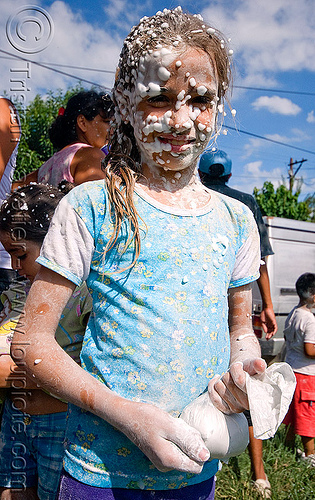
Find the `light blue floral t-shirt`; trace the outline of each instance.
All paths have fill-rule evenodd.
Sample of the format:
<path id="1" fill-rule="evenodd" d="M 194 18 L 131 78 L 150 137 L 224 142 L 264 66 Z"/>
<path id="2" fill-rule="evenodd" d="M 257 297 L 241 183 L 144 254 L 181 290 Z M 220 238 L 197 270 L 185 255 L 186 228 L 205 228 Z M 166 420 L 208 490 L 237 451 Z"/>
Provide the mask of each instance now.
<path id="1" fill-rule="evenodd" d="M 186 405 L 205 391 L 211 377 L 226 372 L 229 362 L 229 344 L 227 294 L 228 288 L 241 286 L 257 279 L 260 259 L 258 234 L 256 224 L 249 209 L 238 201 L 213 193 L 210 203 L 199 212 L 173 210 L 135 193 L 135 201 L 141 228 L 141 252 L 135 266 L 122 272 L 133 261 L 134 249 L 132 243 L 124 252 L 128 227 L 124 226 L 114 247 L 104 252 L 113 229 L 108 200 L 103 181 L 83 183 L 70 192 L 59 204 L 43 246 L 38 262 L 78 284 L 86 278 L 93 300 L 93 309 L 88 325 L 81 354 L 82 367 L 117 393 L 130 400 L 153 403 L 177 418 Z M 157 470 L 140 450 L 121 433 L 93 414 L 70 405 L 65 462 L 65 467 L 68 472 L 82 482 L 102 487 L 161 489 L 179 488 L 206 480 L 217 472 L 217 460 L 206 462 L 201 474 L 195 475 L 174 471 L 163 473 Z"/>

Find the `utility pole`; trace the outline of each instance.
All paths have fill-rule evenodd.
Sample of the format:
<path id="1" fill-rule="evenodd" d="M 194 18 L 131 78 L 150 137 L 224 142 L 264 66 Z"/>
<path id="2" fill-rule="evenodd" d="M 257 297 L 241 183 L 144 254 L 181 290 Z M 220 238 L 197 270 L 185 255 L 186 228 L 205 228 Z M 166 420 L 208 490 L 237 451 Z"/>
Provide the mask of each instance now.
<path id="1" fill-rule="evenodd" d="M 289 173 L 289 189 L 291 194 L 293 191 L 294 180 L 297 173 L 300 169 L 302 165 L 308 159 L 301 159 L 303 160 L 293 162 L 293 160 L 291 157 L 290 159 L 288 175 Z M 293 166 L 299 164 L 298 168 L 293 173 Z"/>

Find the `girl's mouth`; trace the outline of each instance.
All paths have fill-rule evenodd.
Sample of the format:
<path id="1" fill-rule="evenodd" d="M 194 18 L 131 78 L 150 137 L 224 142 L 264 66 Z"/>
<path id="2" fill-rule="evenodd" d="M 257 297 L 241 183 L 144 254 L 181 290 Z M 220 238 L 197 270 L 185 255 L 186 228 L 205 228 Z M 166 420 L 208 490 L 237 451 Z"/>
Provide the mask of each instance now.
<path id="1" fill-rule="evenodd" d="M 189 148 L 191 144 L 195 142 L 195 138 L 190 138 L 186 136 L 179 136 L 175 137 L 172 135 L 166 135 L 162 136 L 157 137 L 161 143 L 165 144 L 169 144 L 171 147 L 171 151 L 175 152 L 179 152 L 184 151 Z"/>

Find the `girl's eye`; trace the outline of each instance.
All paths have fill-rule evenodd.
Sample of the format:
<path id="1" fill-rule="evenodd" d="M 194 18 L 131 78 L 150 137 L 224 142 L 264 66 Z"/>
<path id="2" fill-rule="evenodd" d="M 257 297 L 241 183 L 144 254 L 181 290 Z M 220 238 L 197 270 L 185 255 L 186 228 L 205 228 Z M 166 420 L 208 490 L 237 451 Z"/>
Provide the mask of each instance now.
<path id="1" fill-rule="evenodd" d="M 147 103 L 155 107 L 161 107 L 165 105 L 165 104 L 169 102 L 169 100 L 166 95 L 161 94 L 156 96 L 150 97 L 147 99 Z"/>
<path id="2" fill-rule="evenodd" d="M 197 104 L 212 106 L 213 104 L 213 98 L 212 98 L 208 96 L 203 96 L 199 95 L 191 99 L 191 103 L 196 105 Z"/>
<path id="3" fill-rule="evenodd" d="M 17 259 L 21 260 L 25 260 L 25 259 L 27 255 L 25 254 L 22 255 L 17 257 Z"/>

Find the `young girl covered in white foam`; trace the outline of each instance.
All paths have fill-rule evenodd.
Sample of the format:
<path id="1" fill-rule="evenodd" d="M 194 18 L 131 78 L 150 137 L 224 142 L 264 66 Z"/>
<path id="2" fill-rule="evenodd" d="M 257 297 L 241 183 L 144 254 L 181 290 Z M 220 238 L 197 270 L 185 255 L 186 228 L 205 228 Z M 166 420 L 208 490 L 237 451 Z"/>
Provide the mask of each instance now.
<path id="1" fill-rule="evenodd" d="M 27 302 L 25 334 L 15 334 L 12 355 L 18 347 L 36 381 L 55 394 L 70 401 L 64 468 L 59 498 L 95 498 L 106 499 L 151 498 L 153 489 L 155 499 L 212 499 L 214 494 L 214 478 L 219 462 L 211 459 L 199 432 L 178 417 L 187 404 L 209 388 L 214 405 L 228 413 L 239 412 L 248 407 L 245 385 L 245 373 L 263 372 L 265 368 L 251 325 L 251 282 L 257 280 L 259 264 L 259 240 L 255 223 L 248 208 L 234 199 L 218 196 L 203 186 L 197 175 L 197 160 L 216 130 L 218 109 L 222 106 L 229 79 L 229 55 L 223 37 L 197 16 L 186 14 L 177 8 L 142 19 L 126 39 L 121 53 L 114 89 L 116 128 L 110 144 L 105 181 L 91 182 L 75 188 L 62 201 L 55 215 L 38 260 L 42 267 L 33 285 Z M 92 293 L 93 308 L 81 354 L 81 369 L 57 346 L 52 332 L 73 287 L 86 279 Z M 34 360 L 40 356 L 42 362 L 37 365 Z M 38 337 L 46 340 L 38 346 Z"/>

